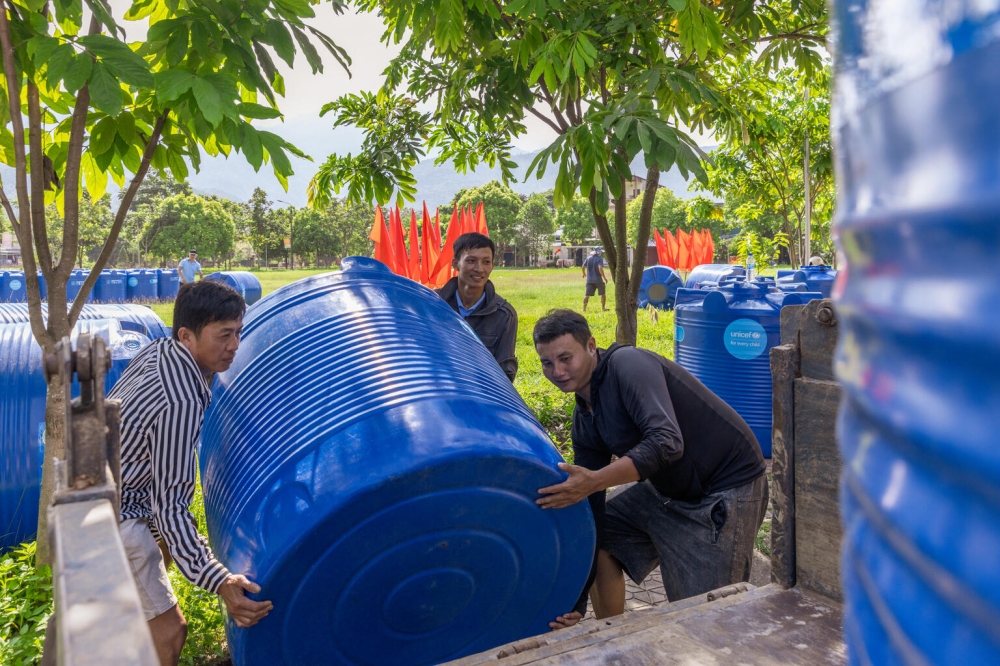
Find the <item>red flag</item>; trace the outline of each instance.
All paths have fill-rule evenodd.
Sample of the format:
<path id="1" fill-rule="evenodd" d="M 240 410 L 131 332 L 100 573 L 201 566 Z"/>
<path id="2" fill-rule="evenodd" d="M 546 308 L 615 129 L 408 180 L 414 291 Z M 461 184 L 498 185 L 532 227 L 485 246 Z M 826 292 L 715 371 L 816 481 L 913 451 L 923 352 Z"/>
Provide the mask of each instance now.
<path id="1" fill-rule="evenodd" d="M 420 282 L 425 285 L 430 285 L 431 272 L 437 259 L 438 253 L 437 247 L 434 242 L 434 235 L 432 223 L 425 201 L 423 207 L 422 238 L 422 252 L 420 276 Z"/>
<path id="2" fill-rule="evenodd" d="M 485 214 L 484 203 L 481 201 L 478 205 L 476 212 L 476 224 L 477 232 L 489 237 L 488 227 Z"/>
<path id="3" fill-rule="evenodd" d="M 372 229 L 368 237 L 375 243 L 373 254 L 373 258 L 387 265 L 392 271 L 394 264 L 394 258 L 390 249 L 391 245 L 388 241 L 388 234 L 383 214 L 381 207 L 376 206 L 375 217 Z"/>
<path id="4" fill-rule="evenodd" d="M 657 255 L 659 264 L 666 266 L 670 266 L 667 248 L 664 240 L 657 229 L 654 228 L 653 232 Z"/>
<path id="5" fill-rule="evenodd" d="M 679 245 L 677 240 L 670 231 L 665 229 L 663 232 L 663 237 L 666 253 L 667 262 L 665 265 L 679 270 L 678 259 L 679 249 Z"/>
<path id="6" fill-rule="evenodd" d="M 442 286 L 449 280 L 452 275 L 453 269 L 451 265 L 454 257 L 452 245 L 462 232 L 459 212 L 456 205 L 453 210 L 453 214 L 446 231 L 446 239 L 443 245 L 431 279 L 434 286 L 438 288 Z"/>
<path id="7" fill-rule="evenodd" d="M 706 264 L 710 264 L 715 258 L 715 242 L 712 238 L 712 232 L 707 229 L 702 229 L 702 240 L 704 240 L 704 254 L 701 255 L 701 263 Z"/>
<path id="8" fill-rule="evenodd" d="M 416 211 L 411 210 L 411 221 L 409 231 L 409 246 L 408 271 L 411 278 L 415 280 L 420 281 L 420 245 L 417 227 Z"/>
<path id="9" fill-rule="evenodd" d="M 396 263 L 396 274 L 409 277 L 408 259 L 406 254 L 405 241 L 402 229 L 401 216 L 397 205 L 396 209 L 390 211 L 390 217 L 389 234 L 392 240 L 393 248 L 392 246 L 393 253 Z"/>
<path id="10" fill-rule="evenodd" d="M 692 269 L 691 244 L 691 236 L 682 229 L 677 229 L 678 252 L 677 259 L 677 269 L 683 271 L 688 271 Z"/>
<path id="11" fill-rule="evenodd" d="M 702 233 L 698 230 L 694 230 L 690 236 L 691 240 L 690 258 L 691 268 L 702 263 L 701 259 L 704 253 L 704 241 Z"/>
<path id="12" fill-rule="evenodd" d="M 436 249 L 438 257 L 439 256 L 442 243 L 441 231 L 439 221 L 439 210 L 436 208 L 434 220 L 434 225 L 433 229 L 434 233 L 433 240 L 434 246 Z"/>

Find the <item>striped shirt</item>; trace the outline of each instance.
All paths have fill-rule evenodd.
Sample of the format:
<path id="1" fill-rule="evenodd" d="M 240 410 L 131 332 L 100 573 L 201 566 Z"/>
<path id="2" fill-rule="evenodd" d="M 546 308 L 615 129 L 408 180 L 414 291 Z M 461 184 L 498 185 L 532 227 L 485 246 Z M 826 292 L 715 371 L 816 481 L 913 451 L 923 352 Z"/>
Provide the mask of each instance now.
<path id="1" fill-rule="evenodd" d="M 198 533 L 196 521 L 190 510 L 196 479 L 195 446 L 201 430 L 204 413 L 212 397 L 203 375 L 190 352 L 179 342 L 166 338 L 154 341 L 134 357 L 108 397 L 121 400 L 122 519 L 149 518 L 152 531 L 163 538 L 180 572 L 194 584 L 215 593 L 230 573 L 214 556 L 205 538 Z"/>

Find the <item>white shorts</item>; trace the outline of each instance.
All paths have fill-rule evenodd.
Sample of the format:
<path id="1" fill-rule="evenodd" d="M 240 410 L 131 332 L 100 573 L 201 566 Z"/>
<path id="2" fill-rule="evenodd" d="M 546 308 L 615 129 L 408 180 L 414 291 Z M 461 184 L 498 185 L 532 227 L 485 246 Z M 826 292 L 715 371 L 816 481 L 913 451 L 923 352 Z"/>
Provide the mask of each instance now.
<path id="1" fill-rule="evenodd" d="M 169 581 L 161 551 L 149 528 L 147 518 L 125 520 L 120 525 L 121 537 L 138 591 L 145 618 L 148 621 L 166 612 L 178 603 Z"/>

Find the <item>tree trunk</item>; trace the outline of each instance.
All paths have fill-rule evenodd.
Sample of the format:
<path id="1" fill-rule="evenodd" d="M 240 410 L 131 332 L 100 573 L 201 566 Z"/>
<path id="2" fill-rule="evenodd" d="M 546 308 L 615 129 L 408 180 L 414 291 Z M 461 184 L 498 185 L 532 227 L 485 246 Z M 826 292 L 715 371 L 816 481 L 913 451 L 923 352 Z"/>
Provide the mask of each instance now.
<path id="1" fill-rule="evenodd" d="M 45 427 L 40 498 L 51 498 L 54 491 L 54 470 L 53 459 L 65 459 L 65 437 L 64 388 L 56 375 L 48 386 L 46 398 Z M 38 509 L 38 529 L 36 541 L 36 562 L 41 565 L 50 563 L 50 547 L 47 535 L 47 514 L 48 502 L 40 502 Z"/>

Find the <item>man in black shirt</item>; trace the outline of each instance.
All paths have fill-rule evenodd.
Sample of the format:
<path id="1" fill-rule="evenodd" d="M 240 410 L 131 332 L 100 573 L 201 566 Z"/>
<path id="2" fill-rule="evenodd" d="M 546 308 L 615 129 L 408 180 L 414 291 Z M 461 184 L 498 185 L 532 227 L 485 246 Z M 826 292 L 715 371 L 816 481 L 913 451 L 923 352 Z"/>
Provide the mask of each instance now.
<path id="1" fill-rule="evenodd" d="M 461 315 L 494 357 L 512 383 L 515 379 L 518 367 L 515 351 L 518 320 L 514 308 L 495 292 L 493 284 L 489 279 L 494 265 L 495 245 L 489 237 L 478 233 L 467 233 L 458 237 L 453 244 L 454 257 L 452 265 L 459 275 L 450 279 L 437 293 L 457 312 Z"/>
<path id="2" fill-rule="evenodd" d="M 576 465 L 559 465 L 569 476 L 563 483 L 540 489 L 539 505 L 544 508 L 563 508 L 588 497 L 593 510 L 598 534 L 591 600 L 598 618 L 624 613 L 625 590 L 623 570 L 638 584 L 659 563 L 668 600 L 675 601 L 749 578 L 754 540 L 766 511 L 768 496 L 764 459 L 752 431 L 737 413 L 686 370 L 670 360 L 646 350 L 614 344 L 606 350 L 598 349 L 584 316 L 568 310 L 556 310 L 537 322 L 533 336 L 545 376 L 563 391 L 577 394 L 571 434 Z M 549 626 L 557 628 L 574 624 L 586 606 L 586 589 L 574 612 L 560 617 Z M 605 500 L 605 489 L 631 483 L 629 487 Z"/>

